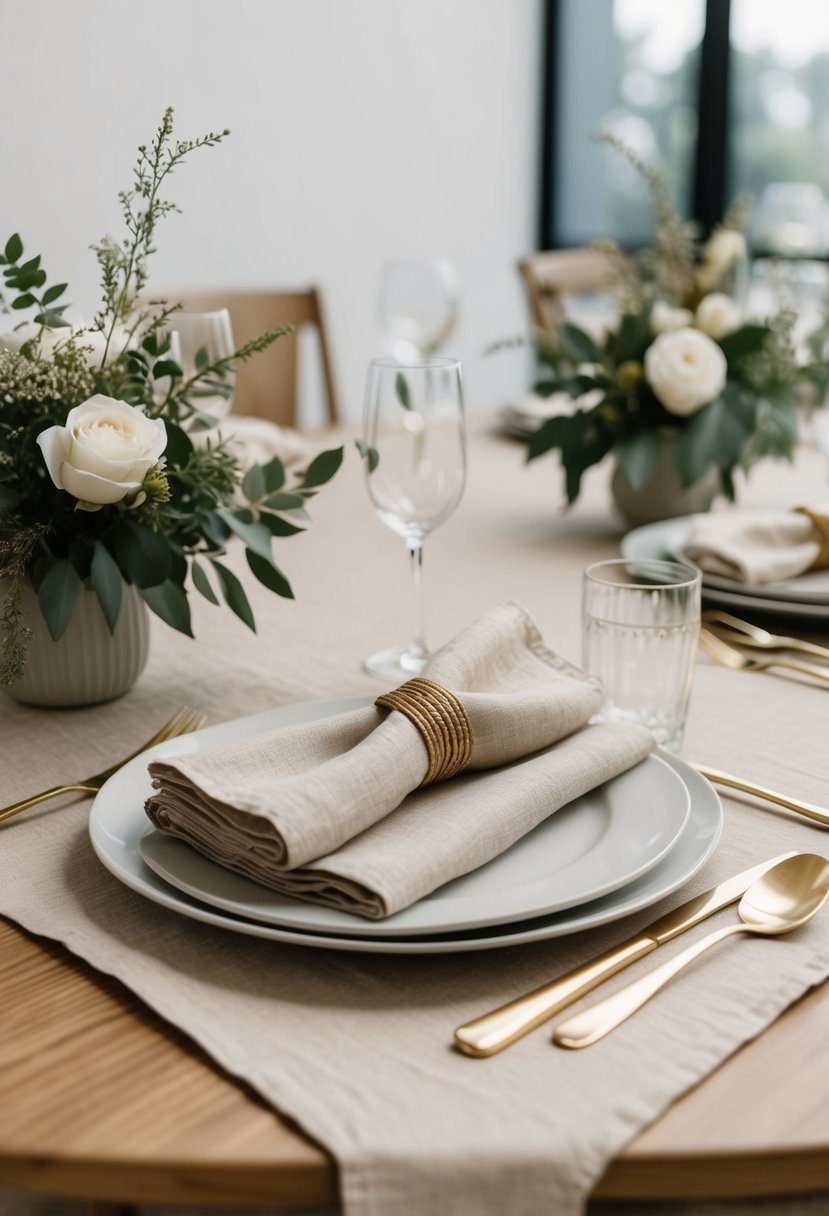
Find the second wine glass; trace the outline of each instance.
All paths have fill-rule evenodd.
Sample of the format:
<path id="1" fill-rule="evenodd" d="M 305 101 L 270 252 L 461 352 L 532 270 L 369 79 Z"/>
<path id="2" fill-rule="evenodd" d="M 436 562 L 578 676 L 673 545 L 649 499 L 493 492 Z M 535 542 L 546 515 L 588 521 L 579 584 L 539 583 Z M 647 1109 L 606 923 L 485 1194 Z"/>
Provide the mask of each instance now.
<path id="1" fill-rule="evenodd" d="M 456 359 L 435 357 L 405 364 L 390 358 L 373 359 L 368 370 L 364 418 L 365 467 L 368 491 L 382 522 L 403 538 L 410 552 L 415 596 L 415 624 L 412 638 L 407 646 L 390 647 L 370 655 L 365 662 L 366 670 L 385 679 L 405 680 L 420 673 L 429 656 L 423 633 L 421 589 L 423 548 L 426 535 L 445 521 L 458 505 L 464 491 L 466 474 L 466 444 L 461 364 Z"/>

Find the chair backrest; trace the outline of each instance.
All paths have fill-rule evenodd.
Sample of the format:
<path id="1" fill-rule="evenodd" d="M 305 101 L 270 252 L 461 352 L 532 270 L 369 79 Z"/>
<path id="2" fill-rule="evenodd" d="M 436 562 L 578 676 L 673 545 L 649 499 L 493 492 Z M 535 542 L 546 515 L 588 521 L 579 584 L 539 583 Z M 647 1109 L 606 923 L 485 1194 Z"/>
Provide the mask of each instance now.
<path id="1" fill-rule="evenodd" d="M 535 326 L 548 332 L 553 331 L 563 322 L 565 314 L 564 298 L 569 295 L 600 292 L 610 293 L 607 256 L 595 249 L 583 247 L 568 249 L 536 252 L 518 263 L 525 286 L 532 320 Z"/>
<path id="2" fill-rule="evenodd" d="M 291 323 L 297 330 L 306 325 L 314 325 L 318 333 L 325 393 L 325 420 L 336 423 L 340 418 L 320 290 L 315 286 L 303 291 L 280 292 L 276 291 L 172 290 L 164 294 L 165 299 L 182 303 L 188 311 L 208 312 L 226 307 L 230 314 L 236 348 L 269 330 Z M 283 426 L 296 426 L 298 422 L 298 332 L 279 339 L 270 347 L 237 367 L 233 412 L 263 418 Z"/>

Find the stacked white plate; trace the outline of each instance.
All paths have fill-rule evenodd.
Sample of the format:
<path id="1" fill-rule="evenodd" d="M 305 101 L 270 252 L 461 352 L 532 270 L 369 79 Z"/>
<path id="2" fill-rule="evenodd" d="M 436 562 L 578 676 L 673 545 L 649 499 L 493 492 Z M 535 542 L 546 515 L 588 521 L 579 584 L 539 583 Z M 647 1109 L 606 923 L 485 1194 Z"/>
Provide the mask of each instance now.
<path id="1" fill-rule="evenodd" d="M 381 953 L 441 953 L 477 950 L 534 942 L 594 927 L 629 915 L 652 904 L 686 883 L 714 851 L 722 828 L 722 807 L 712 787 L 685 762 L 661 752 L 559 811 L 493 861 L 443 887 L 398 914 L 377 922 L 285 897 L 218 866 L 188 846 L 154 831 L 142 808 L 151 790 L 147 767 L 150 758 L 194 752 L 369 704 L 371 698 L 290 705 L 219 725 L 159 745 L 122 768 L 106 784 L 94 802 L 90 817 L 90 840 L 100 860 L 118 878 L 141 895 L 181 915 L 241 933 L 314 948 Z"/>
<path id="2" fill-rule="evenodd" d="M 808 572 L 796 578 L 754 587 L 736 580 L 703 572 L 703 598 L 707 603 L 733 611 L 736 615 L 759 612 L 799 618 L 816 623 L 814 627 L 829 626 L 829 569 Z M 626 558 L 685 560 L 683 554 L 690 540 L 696 516 L 688 516 L 658 522 L 634 529 L 622 539 L 621 554 Z"/>

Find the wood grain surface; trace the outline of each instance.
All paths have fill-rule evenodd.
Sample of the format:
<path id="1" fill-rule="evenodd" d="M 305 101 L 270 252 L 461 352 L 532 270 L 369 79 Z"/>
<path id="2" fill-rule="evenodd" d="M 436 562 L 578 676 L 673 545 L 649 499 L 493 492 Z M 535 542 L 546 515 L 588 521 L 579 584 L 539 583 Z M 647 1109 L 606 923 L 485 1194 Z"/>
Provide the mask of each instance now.
<path id="1" fill-rule="evenodd" d="M 62 948 L 0 920 L 0 1183 L 39 1192 L 119 1202 L 189 1204 L 203 1207 L 316 1205 L 337 1202 L 337 1170 L 330 1157 L 237 1081 L 221 1073 L 189 1040 L 149 1011 L 124 986 L 93 971 Z M 829 983 L 813 991 L 642 1134 L 611 1165 L 594 1194 L 605 1199 L 692 1198 L 805 1193 L 829 1187 Z"/>

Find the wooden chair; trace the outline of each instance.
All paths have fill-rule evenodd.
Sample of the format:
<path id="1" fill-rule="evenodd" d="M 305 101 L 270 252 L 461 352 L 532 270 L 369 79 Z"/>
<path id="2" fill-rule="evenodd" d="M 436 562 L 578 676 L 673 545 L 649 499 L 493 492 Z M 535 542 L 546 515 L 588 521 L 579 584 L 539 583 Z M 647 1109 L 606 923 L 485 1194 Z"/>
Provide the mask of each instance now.
<path id="1" fill-rule="evenodd" d="M 184 304 L 187 311 L 207 312 L 225 308 L 229 310 L 236 347 L 268 330 L 287 324 L 295 325 L 297 332 L 279 339 L 269 348 L 238 367 L 233 406 L 233 413 L 255 416 L 285 426 L 296 426 L 298 422 L 298 331 L 306 325 L 314 325 L 318 334 L 325 394 L 325 415 L 319 420 L 336 423 L 340 417 L 320 290 L 312 287 L 304 291 L 280 292 L 273 291 L 173 290 L 164 293 L 162 298 Z"/>
<path id="2" fill-rule="evenodd" d="M 582 247 L 569 249 L 537 252 L 521 260 L 518 265 L 526 290 L 529 307 L 533 323 L 538 328 L 552 333 L 565 318 L 564 296 L 597 292 L 609 293 L 612 289 L 609 282 L 609 268 L 606 256 L 598 250 Z"/>

